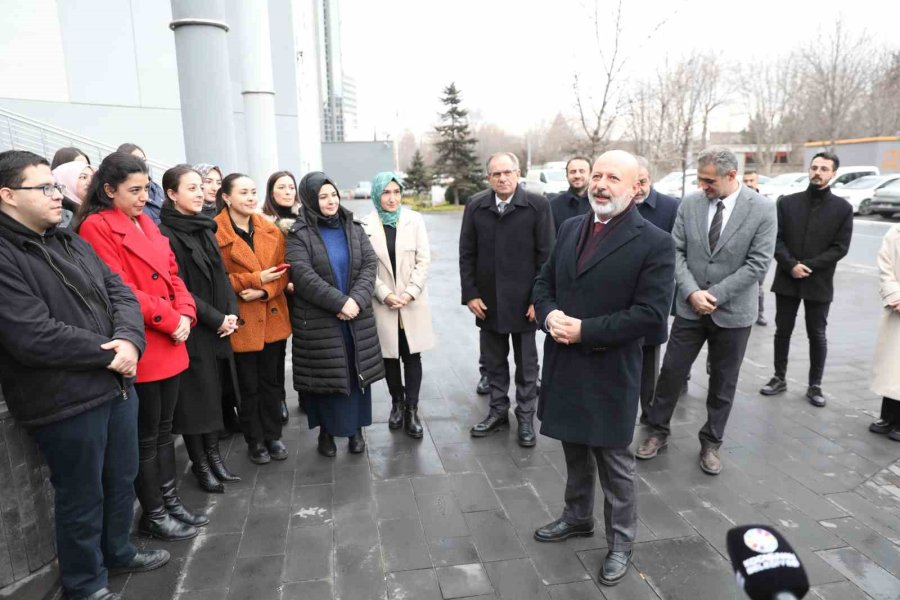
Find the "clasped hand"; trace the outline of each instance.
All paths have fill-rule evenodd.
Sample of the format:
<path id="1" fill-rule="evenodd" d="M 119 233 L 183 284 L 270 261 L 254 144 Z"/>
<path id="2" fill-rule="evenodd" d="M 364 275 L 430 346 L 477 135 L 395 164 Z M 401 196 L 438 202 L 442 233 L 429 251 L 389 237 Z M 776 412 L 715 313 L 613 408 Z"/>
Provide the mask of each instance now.
<path id="1" fill-rule="evenodd" d="M 226 337 L 234 333 L 238 328 L 238 317 L 235 315 L 227 315 L 220 326 L 217 331 L 220 337 Z"/>
<path id="2" fill-rule="evenodd" d="M 809 267 L 801 263 L 797 263 L 791 270 L 790 274 L 793 278 L 797 279 L 801 279 L 809 277 L 812 271 Z"/>
<path id="3" fill-rule="evenodd" d="M 715 311 L 717 307 L 717 298 L 707 291 L 705 290 L 699 290 L 692 293 L 688 298 L 690 304 L 695 313 L 701 316 L 708 315 Z"/>
<path id="4" fill-rule="evenodd" d="M 581 342 L 581 334 L 582 320 L 566 315 L 562 310 L 556 309 L 549 314 L 546 322 L 547 328 L 551 336 L 557 343 L 567 345 L 576 344 Z"/>
<path id="5" fill-rule="evenodd" d="M 357 317 L 360 311 L 358 304 L 350 297 L 345 303 L 341 311 L 337 316 L 340 320 L 351 320 Z"/>
<path id="6" fill-rule="evenodd" d="M 121 339 L 114 339 L 101 345 L 102 350 L 114 350 L 116 355 L 106 369 L 114 371 L 126 377 L 132 378 L 136 376 L 136 369 L 139 357 L 139 352 L 136 346 L 130 341 Z"/>
<path id="7" fill-rule="evenodd" d="M 387 295 L 384 300 L 384 304 L 392 310 L 400 310 L 415 299 L 407 292 L 403 292 L 398 296 L 393 293 Z"/>
<path id="8" fill-rule="evenodd" d="M 171 334 L 171 338 L 178 344 L 185 342 L 189 337 L 191 329 L 192 319 L 184 315 L 180 315 L 179 324 L 175 331 Z"/>

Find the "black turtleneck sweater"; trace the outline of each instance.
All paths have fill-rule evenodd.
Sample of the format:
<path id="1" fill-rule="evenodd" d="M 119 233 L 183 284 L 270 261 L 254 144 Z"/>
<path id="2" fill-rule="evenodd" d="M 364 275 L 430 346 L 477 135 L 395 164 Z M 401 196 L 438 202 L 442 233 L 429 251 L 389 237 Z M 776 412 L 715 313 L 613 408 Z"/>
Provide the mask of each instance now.
<path id="1" fill-rule="evenodd" d="M 772 287 L 774 293 L 816 302 L 831 302 L 833 298 L 833 278 L 837 262 L 847 254 L 851 242 L 853 223 L 853 209 L 847 201 L 831 193 L 830 187 L 818 189 L 811 186 L 802 192 L 783 197 L 777 204 L 778 228 L 774 257 L 778 265 Z M 798 262 L 812 269 L 812 275 L 802 279 L 794 279 L 790 272 Z"/>
<path id="2" fill-rule="evenodd" d="M 585 195 L 579 196 L 571 187 L 565 192 L 557 195 L 550 199 L 551 212 L 553 216 L 555 229 L 558 234 L 560 228 L 563 222 L 567 219 L 587 213 L 591 210 L 590 203 L 585 189 Z"/>

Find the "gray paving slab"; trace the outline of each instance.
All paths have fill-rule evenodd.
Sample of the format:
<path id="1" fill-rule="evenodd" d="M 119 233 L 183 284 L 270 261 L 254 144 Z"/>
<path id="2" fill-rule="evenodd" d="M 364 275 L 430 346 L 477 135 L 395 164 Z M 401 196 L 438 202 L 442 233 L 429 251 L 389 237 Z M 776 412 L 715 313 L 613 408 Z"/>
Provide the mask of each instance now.
<path id="1" fill-rule="evenodd" d="M 317 433 L 296 410 L 295 393 L 287 383 L 291 416 L 282 436 L 290 452 L 289 460 L 258 466 L 250 462 L 241 436 L 222 441 L 227 464 L 244 479 L 226 486 L 226 494 L 205 494 L 189 474 L 183 448 L 178 447 L 182 497 L 190 507 L 208 512 L 211 522 L 195 540 L 165 546 L 174 555 L 169 565 L 152 573 L 112 578 L 110 585 L 128 600 L 254 598 L 333 600 L 549 598 L 553 600 L 624 600 L 740 597 L 726 559 L 725 532 L 747 522 L 772 524 L 790 540 L 804 564 L 813 588 L 808 597 L 824 600 L 898 597 L 900 570 L 900 445 L 866 430 L 880 403 L 867 389 L 878 318 L 877 279 L 871 270 L 838 268 L 829 329 L 829 357 L 823 384 L 829 405 L 815 410 L 803 398 L 809 356 L 801 325 L 792 339 L 787 393 L 771 399 L 757 392 L 771 375 L 774 326 L 753 328 L 722 450 L 724 473 L 712 478 L 699 470 L 697 432 L 706 418 L 705 349 L 695 363 L 688 393 L 676 407 L 669 449 L 651 462 L 637 462 L 638 530 L 633 567 L 620 585 L 608 589 L 595 580 L 607 551 L 602 518 L 602 490 L 596 490 L 596 535 L 545 545 L 532 540 L 533 529 L 562 513 L 566 468 L 559 441 L 540 436 L 534 449 L 518 447 L 514 427 L 486 438 L 473 439 L 468 430 L 487 413 L 487 398 L 476 395 L 478 336 L 470 315 L 460 306 L 456 251 L 460 213 L 424 215 L 434 250 L 429 285 L 438 345 L 422 356 L 425 373 L 420 409 L 426 434 L 418 441 L 386 426 L 391 401 L 384 382 L 373 385 L 373 425 L 366 430 L 367 452 L 349 455 L 345 440 L 338 440 L 338 457 L 325 459 L 315 451 Z M 774 316 L 774 297 L 767 293 L 767 315 Z M 352 203 L 364 215 L 372 206 L 367 202 Z M 159 543 L 137 538 L 139 547 L 159 547 Z M 645 432 L 636 428 L 635 445 Z"/>

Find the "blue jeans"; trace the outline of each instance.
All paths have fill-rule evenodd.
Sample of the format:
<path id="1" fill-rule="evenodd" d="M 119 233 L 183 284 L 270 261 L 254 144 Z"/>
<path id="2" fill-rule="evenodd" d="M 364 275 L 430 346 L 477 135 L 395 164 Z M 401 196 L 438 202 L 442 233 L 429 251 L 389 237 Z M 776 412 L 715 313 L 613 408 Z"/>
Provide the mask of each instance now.
<path id="1" fill-rule="evenodd" d="M 51 471 L 51 479 L 55 492 L 56 541 L 62 584 L 69 598 L 86 597 L 107 585 L 107 568 L 124 566 L 132 560 L 137 550 L 128 540 L 133 517 L 134 485 L 138 467 L 137 420 L 137 396 L 130 383 L 127 398 L 120 397 L 73 417 L 41 427 L 33 431 L 33 435 Z"/>

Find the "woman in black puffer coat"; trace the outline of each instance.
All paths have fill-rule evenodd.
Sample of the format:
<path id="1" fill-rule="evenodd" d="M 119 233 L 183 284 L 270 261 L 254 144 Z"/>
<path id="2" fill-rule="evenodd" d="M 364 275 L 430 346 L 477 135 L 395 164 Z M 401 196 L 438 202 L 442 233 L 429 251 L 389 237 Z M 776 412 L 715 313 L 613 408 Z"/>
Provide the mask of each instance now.
<path id="1" fill-rule="evenodd" d="M 291 228 L 287 241 L 286 261 L 291 265 L 291 279 L 295 290 L 292 300 L 293 345 L 292 350 L 294 388 L 303 395 L 310 429 L 320 427 L 318 451 L 325 456 L 336 456 L 334 436 L 349 437 L 349 452 L 360 453 L 366 448 L 361 428 L 372 423 L 371 384 L 385 376 L 372 306 L 377 259 L 365 232 L 349 210 L 341 206 L 336 186 L 320 171 L 305 175 L 298 187 L 304 211 Z"/>

